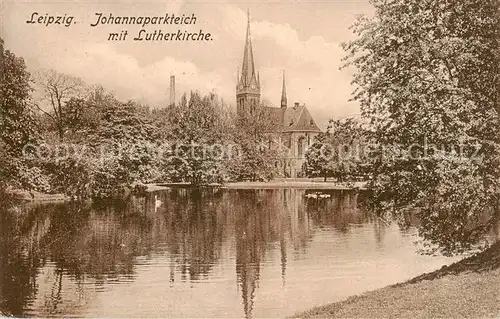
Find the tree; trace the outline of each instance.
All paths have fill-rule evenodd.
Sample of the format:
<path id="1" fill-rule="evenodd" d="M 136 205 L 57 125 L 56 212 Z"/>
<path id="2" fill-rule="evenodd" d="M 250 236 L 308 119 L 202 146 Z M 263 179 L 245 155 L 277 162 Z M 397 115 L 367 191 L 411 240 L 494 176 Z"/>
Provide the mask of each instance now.
<path id="1" fill-rule="evenodd" d="M 499 122 L 498 84 L 499 64 L 498 43 L 499 5 L 497 0 L 431 1 L 407 0 L 372 0 L 376 10 L 373 18 L 362 17 L 352 26 L 357 38 L 343 46 L 347 52 L 346 65 L 356 69 L 353 82 L 356 86 L 353 99 L 360 102 L 363 116 L 370 121 L 371 137 L 378 147 L 371 185 L 375 207 L 379 213 L 389 213 L 401 218 L 407 211 L 418 211 L 421 220 L 420 233 L 428 243 L 449 254 L 467 250 L 480 242 L 500 219 Z"/>
<path id="2" fill-rule="evenodd" d="M 73 105 L 77 110 L 73 114 L 79 114 L 74 123 L 67 121 L 65 125 L 69 129 L 66 133 L 66 139 L 71 138 L 73 149 L 69 149 L 70 155 L 62 158 L 56 158 L 45 165 L 50 175 L 54 190 L 75 197 L 112 198 L 127 195 L 135 183 L 147 183 L 153 181 L 158 175 L 155 160 L 155 151 L 153 135 L 154 128 L 151 123 L 151 119 L 145 107 L 132 102 L 120 102 L 110 94 L 106 94 L 102 88 L 98 87 L 91 90 L 85 99 L 70 99 L 65 105 Z"/>
<path id="3" fill-rule="evenodd" d="M 165 134 L 170 145 L 168 150 L 165 154 L 161 167 L 167 180 L 177 182 L 181 181 L 196 185 L 200 185 L 215 182 L 221 182 L 225 173 L 224 164 L 226 160 L 230 130 L 230 123 L 226 115 L 226 105 L 213 94 L 202 96 L 197 92 L 191 92 L 189 100 L 185 94 L 178 104 L 170 106 L 167 112 L 168 116 L 165 122 L 168 128 Z"/>
<path id="4" fill-rule="evenodd" d="M 366 138 L 366 132 L 359 121 L 353 118 L 346 118 L 337 120 L 330 119 L 326 132 L 322 132 L 316 136 L 315 141 L 308 150 L 305 156 L 306 158 L 303 169 L 308 177 L 324 177 L 325 182 L 328 176 L 336 177 L 339 182 L 343 182 L 347 179 L 366 175 L 364 171 L 364 167 L 369 164 L 368 157 L 368 144 Z"/>
<path id="5" fill-rule="evenodd" d="M 40 111 L 50 119 L 58 136 L 59 140 L 63 140 L 65 133 L 79 121 L 83 113 L 83 99 L 86 94 L 87 88 L 83 81 L 79 78 L 59 73 L 53 70 L 39 72 L 36 77 L 36 82 L 40 89 L 42 96 L 42 100 L 47 101 L 49 105 L 49 111 L 42 106 L 36 104 Z"/>
<path id="6" fill-rule="evenodd" d="M 268 107 L 269 102 L 263 101 L 260 106 L 250 113 L 241 114 L 234 119 L 236 123 L 233 133 L 233 140 L 237 142 L 239 152 L 236 157 L 233 157 L 229 166 L 229 172 L 232 178 L 239 180 L 245 179 L 249 179 L 253 181 L 260 180 L 268 180 L 273 178 L 277 173 L 278 167 L 281 161 L 285 159 L 285 150 L 279 142 L 278 137 L 281 128 L 277 125 L 281 122 L 281 118 L 276 118 L 276 113 L 271 112 L 273 109 Z"/>
<path id="7" fill-rule="evenodd" d="M 113 99 L 108 98 L 102 100 L 103 104 L 99 106 L 100 114 L 98 121 L 98 126 L 94 129 L 89 130 L 87 141 L 91 149 L 91 154 L 95 154 L 95 160 L 90 159 L 93 179 L 92 189 L 95 197 L 112 197 L 116 195 L 121 195 L 135 183 L 139 182 L 143 183 L 151 182 L 155 177 L 156 171 L 154 165 L 153 141 L 152 137 L 154 128 L 144 107 L 132 102 L 123 103 Z"/>
<path id="8" fill-rule="evenodd" d="M 0 52 L 1 56 L 0 74 L 1 78 L 0 85 L 0 99 L 1 99 L 0 118 L 0 188 L 11 187 L 30 190 L 40 188 L 45 188 L 47 184 L 39 169 L 30 164 L 23 155 L 23 150 L 26 145 L 31 144 L 37 144 L 39 137 L 38 124 L 34 113 L 31 107 L 31 95 L 32 89 L 30 75 L 22 58 L 15 56 L 10 50 L 2 51 Z"/>
<path id="9" fill-rule="evenodd" d="M 326 183 L 328 177 L 333 175 L 329 167 L 329 159 L 331 155 L 330 150 L 325 147 L 325 140 L 326 135 L 322 133 L 315 137 L 315 140 L 311 146 L 310 146 L 305 155 L 305 161 L 303 165 L 303 170 L 307 177 L 323 177 Z"/>
<path id="10" fill-rule="evenodd" d="M 27 70 L 23 59 L 15 56 L 11 51 L 7 50 L 2 53 L 2 80 L 0 84 L 1 92 L 1 100 L 2 106 L 0 110 L 0 138 L 9 151 L 19 154 L 24 146 L 28 143 L 34 142 L 37 138 L 37 124 L 35 116 L 31 108 L 31 94 L 32 90 L 30 74 Z"/>

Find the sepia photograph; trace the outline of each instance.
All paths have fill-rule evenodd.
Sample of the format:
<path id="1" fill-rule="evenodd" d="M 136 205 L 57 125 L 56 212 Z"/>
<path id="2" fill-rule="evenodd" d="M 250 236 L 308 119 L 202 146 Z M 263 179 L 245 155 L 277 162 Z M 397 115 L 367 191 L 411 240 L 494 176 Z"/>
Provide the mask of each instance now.
<path id="1" fill-rule="evenodd" d="M 0 0 L 0 317 L 11 318 L 500 318 L 500 0 L 91 0 Z"/>

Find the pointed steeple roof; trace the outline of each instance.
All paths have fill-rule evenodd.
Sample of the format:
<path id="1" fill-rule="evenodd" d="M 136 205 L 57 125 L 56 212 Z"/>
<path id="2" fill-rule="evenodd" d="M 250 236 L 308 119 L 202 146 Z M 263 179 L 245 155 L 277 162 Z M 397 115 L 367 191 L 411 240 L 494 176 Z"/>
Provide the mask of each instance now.
<path id="1" fill-rule="evenodd" d="M 286 89 L 285 76 L 285 72 L 283 69 L 283 81 L 282 88 L 281 103 L 281 107 L 287 107 L 287 102 Z"/>
<path id="2" fill-rule="evenodd" d="M 250 14 L 248 9 L 247 15 L 248 13 L 247 29 L 245 46 L 243 60 L 242 70 L 241 75 L 241 79 L 244 85 L 250 85 L 253 79 L 255 80 L 255 70 L 252 47 L 250 29 Z"/>

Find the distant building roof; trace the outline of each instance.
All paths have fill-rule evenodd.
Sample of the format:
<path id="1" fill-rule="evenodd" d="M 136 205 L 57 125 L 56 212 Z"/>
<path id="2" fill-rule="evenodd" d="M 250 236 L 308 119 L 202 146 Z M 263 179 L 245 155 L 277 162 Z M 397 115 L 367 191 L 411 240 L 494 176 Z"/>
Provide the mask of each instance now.
<path id="1" fill-rule="evenodd" d="M 300 105 L 299 106 L 297 102 L 293 107 L 282 108 L 272 107 L 266 107 L 266 112 L 273 123 L 276 123 L 276 131 L 287 132 L 321 132 L 321 131 L 310 114 L 305 105 Z"/>

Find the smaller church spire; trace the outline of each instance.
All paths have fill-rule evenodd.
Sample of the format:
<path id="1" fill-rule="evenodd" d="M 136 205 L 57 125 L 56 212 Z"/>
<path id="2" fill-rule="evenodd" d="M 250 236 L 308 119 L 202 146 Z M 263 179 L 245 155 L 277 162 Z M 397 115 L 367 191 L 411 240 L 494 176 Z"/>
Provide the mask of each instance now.
<path id="1" fill-rule="evenodd" d="M 282 108 L 286 108 L 287 106 L 286 86 L 285 79 L 285 70 L 283 70 L 283 80 L 282 89 L 281 102 L 281 106 Z"/>

